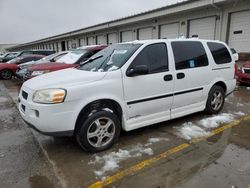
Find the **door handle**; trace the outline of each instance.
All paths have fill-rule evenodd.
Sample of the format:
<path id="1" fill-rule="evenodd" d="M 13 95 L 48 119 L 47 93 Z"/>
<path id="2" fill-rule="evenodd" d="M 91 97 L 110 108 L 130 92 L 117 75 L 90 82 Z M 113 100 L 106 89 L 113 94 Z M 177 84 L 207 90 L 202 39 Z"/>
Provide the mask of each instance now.
<path id="1" fill-rule="evenodd" d="M 183 73 L 177 73 L 177 79 L 181 79 L 185 78 L 185 74 Z"/>
<path id="2" fill-rule="evenodd" d="M 164 77 L 164 81 L 169 81 L 173 80 L 173 77 L 170 73 L 169 75 L 165 75 Z"/>

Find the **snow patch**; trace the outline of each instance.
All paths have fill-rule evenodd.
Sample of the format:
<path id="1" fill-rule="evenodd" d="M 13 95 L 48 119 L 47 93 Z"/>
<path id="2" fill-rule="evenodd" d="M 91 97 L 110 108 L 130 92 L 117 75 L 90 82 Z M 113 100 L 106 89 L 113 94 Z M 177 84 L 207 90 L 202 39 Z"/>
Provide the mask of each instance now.
<path id="1" fill-rule="evenodd" d="M 232 121 L 237 117 L 240 116 L 244 116 L 245 114 L 244 112 L 238 111 L 240 112 L 226 113 L 222 113 L 218 115 L 207 118 L 205 118 L 199 121 L 195 124 L 191 122 L 187 122 L 182 125 L 182 127 L 178 128 L 177 135 L 185 139 L 190 140 L 194 138 L 205 136 L 209 134 L 210 133 L 210 129 L 218 127 L 221 123 L 222 124 L 228 123 Z"/>
<path id="2" fill-rule="evenodd" d="M 195 137 L 199 137 L 208 135 L 210 133 L 208 132 L 207 132 L 201 128 L 196 125 L 195 126 L 192 122 L 188 122 L 183 124 L 183 128 L 182 126 L 179 130 L 179 136 L 185 139 L 190 140 Z"/>
<path id="3" fill-rule="evenodd" d="M 199 124 L 204 127 L 207 128 L 215 128 L 219 126 L 219 125 L 223 123 L 227 123 L 231 122 L 234 118 L 234 115 L 232 114 L 226 113 L 222 113 L 222 114 L 207 118 L 200 120 Z"/>
<path id="4" fill-rule="evenodd" d="M 113 152 L 106 154 L 102 156 L 95 156 L 95 160 L 91 161 L 88 163 L 89 165 L 93 164 L 93 165 L 97 164 L 102 165 L 101 169 L 99 170 L 94 171 L 95 174 L 100 177 L 103 177 L 107 172 L 112 171 L 118 168 L 119 168 L 119 164 L 123 161 L 129 158 L 140 157 L 144 154 L 147 155 L 153 155 L 153 153 L 154 153 L 152 149 L 147 147 L 147 148 L 142 145 L 143 144 L 139 144 L 128 150 L 119 149 L 117 152 Z"/>
<path id="5" fill-rule="evenodd" d="M 167 141 L 170 139 L 164 138 L 151 138 L 147 140 L 149 141 L 147 142 L 152 143 L 156 143 L 162 141 Z"/>
<path id="6" fill-rule="evenodd" d="M 242 116 L 247 115 L 243 112 L 240 111 L 238 112 L 233 113 L 238 116 Z"/>
<path id="7" fill-rule="evenodd" d="M 107 70 L 109 71 L 113 71 L 118 69 L 118 67 L 114 65 L 112 67 Z"/>
<path id="8" fill-rule="evenodd" d="M 238 104 L 235 106 L 240 107 L 245 106 L 241 103 L 236 103 Z"/>

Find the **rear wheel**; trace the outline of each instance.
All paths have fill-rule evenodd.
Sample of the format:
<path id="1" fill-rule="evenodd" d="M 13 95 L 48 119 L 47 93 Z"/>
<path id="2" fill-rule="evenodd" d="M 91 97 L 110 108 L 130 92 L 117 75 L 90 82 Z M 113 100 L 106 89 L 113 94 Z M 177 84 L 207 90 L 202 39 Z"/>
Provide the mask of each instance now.
<path id="1" fill-rule="evenodd" d="M 117 141 L 120 134 L 121 128 L 120 122 L 118 118 L 113 112 L 100 110 L 94 113 L 87 117 L 82 117 L 84 118 L 80 119 L 78 127 L 75 134 L 76 136 L 77 141 L 82 148 L 87 151 L 92 152 L 97 152 L 105 150 L 109 148 Z"/>
<path id="2" fill-rule="evenodd" d="M 225 97 L 225 92 L 223 88 L 220 86 L 216 85 L 212 87 L 209 93 L 206 105 L 206 107 L 205 111 L 209 114 L 215 114 L 219 113 L 222 109 L 224 105 Z"/>
<path id="3" fill-rule="evenodd" d="M 12 71 L 6 69 L 4 71 L 3 69 L 0 73 L 0 76 L 2 79 L 7 80 L 11 79 L 13 74 Z"/>

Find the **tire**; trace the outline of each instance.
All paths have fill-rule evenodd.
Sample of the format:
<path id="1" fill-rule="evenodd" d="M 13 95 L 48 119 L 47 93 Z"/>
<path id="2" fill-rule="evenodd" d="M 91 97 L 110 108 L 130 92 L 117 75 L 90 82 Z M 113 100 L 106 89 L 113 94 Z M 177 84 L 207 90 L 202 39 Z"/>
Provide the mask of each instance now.
<path id="1" fill-rule="evenodd" d="M 88 117 L 84 116 L 80 119 L 78 124 L 76 128 L 75 136 L 78 143 L 85 151 L 90 152 L 99 152 L 108 149 L 113 146 L 113 145 L 118 139 L 120 134 L 121 128 L 121 124 L 119 119 L 113 112 L 101 110 L 89 115 Z"/>
<path id="2" fill-rule="evenodd" d="M 213 86 L 209 92 L 208 97 L 206 104 L 206 107 L 205 112 L 209 114 L 218 114 L 222 109 L 224 105 L 225 99 L 225 92 L 223 88 L 220 86 L 216 85 L 214 86 Z"/>
<path id="3" fill-rule="evenodd" d="M 14 73 L 10 70 L 6 69 L 1 71 L 0 72 L 0 77 L 5 80 L 8 80 L 12 78 L 13 74 Z"/>

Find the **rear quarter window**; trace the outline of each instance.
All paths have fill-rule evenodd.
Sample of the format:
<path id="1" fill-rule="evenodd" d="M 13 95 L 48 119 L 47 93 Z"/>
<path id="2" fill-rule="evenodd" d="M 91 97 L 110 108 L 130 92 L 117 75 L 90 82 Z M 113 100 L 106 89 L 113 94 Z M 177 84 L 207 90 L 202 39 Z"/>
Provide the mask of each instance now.
<path id="1" fill-rule="evenodd" d="M 171 43 L 173 51 L 175 62 L 176 71 L 177 70 L 186 69 L 199 67 L 208 66 L 208 60 L 205 49 L 201 42 L 193 41 L 177 41 Z"/>
<path id="2" fill-rule="evenodd" d="M 221 44 L 222 43 L 208 42 L 207 44 L 211 52 L 213 57 L 216 64 L 224 64 L 232 62 L 232 59 L 230 54 L 228 50 L 225 45 Z"/>

